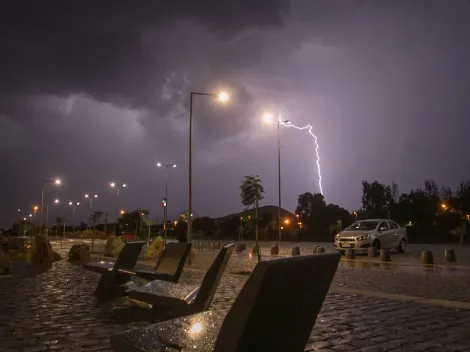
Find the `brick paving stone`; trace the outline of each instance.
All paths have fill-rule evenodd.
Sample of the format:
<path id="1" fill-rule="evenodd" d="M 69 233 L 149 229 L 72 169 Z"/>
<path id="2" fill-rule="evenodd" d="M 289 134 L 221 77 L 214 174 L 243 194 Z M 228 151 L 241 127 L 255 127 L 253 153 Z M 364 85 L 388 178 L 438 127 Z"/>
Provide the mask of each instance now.
<path id="1" fill-rule="evenodd" d="M 38 351 L 47 350 L 62 351 L 109 351 L 109 336 L 113 333 L 150 324 L 139 319 L 139 311 L 130 314 L 132 304 L 126 300 L 119 300 L 111 304 L 98 304 L 92 296 L 100 275 L 85 271 L 81 266 L 61 261 L 56 263 L 47 271 L 33 272 L 20 263 L 13 263 L 14 278 L 0 280 L 0 352 L 13 351 Z M 334 292 L 330 292 L 325 301 L 310 339 L 306 347 L 306 351 L 433 351 L 461 351 L 470 350 L 470 310 L 446 308 L 438 306 Z M 470 278 L 460 272 L 427 271 L 404 269 L 384 270 L 377 267 L 362 269 L 342 265 L 334 279 L 333 286 L 348 287 L 399 293 L 408 292 L 413 295 L 435 298 L 470 300 Z M 228 310 L 248 276 L 227 274 L 223 278 L 214 298 L 212 309 Z M 180 280 L 185 283 L 199 284 L 202 278 L 204 271 L 186 268 Z M 245 259 L 233 258 L 232 268 L 247 270 L 253 263 Z M 65 245 L 61 253 L 67 252 Z"/>

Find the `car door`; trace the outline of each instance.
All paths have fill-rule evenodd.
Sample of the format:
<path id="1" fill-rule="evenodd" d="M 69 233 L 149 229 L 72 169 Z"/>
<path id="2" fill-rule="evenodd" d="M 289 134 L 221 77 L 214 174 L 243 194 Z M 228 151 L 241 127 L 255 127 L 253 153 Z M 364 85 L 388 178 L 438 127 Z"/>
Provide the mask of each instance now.
<path id="1" fill-rule="evenodd" d="M 390 230 L 390 239 L 391 243 L 390 244 L 393 248 L 397 248 L 399 244 L 401 237 L 399 226 L 394 222 L 392 221 L 388 221 L 389 226 Z"/>
<path id="2" fill-rule="evenodd" d="M 378 229 L 378 235 L 380 242 L 382 248 L 390 248 L 391 244 L 390 231 L 389 227 L 386 221 L 383 221 L 379 224 Z"/>

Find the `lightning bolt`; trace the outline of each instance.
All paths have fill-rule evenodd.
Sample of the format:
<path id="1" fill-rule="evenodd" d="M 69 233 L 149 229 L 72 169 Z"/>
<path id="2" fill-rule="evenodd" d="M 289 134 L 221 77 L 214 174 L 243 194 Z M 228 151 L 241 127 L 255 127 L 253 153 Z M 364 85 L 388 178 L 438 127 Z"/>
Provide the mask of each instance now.
<path id="1" fill-rule="evenodd" d="M 279 123 L 283 126 L 289 128 L 293 128 L 297 130 L 308 130 L 308 133 L 313 137 L 315 145 L 316 161 L 318 176 L 318 181 L 320 192 L 323 195 L 322 181 L 321 172 L 319 149 L 318 139 L 316 135 L 312 132 L 313 128 L 313 126 L 309 125 L 302 127 L 297 126 L 288 121 L 287 122 L 279 120 Z"/>

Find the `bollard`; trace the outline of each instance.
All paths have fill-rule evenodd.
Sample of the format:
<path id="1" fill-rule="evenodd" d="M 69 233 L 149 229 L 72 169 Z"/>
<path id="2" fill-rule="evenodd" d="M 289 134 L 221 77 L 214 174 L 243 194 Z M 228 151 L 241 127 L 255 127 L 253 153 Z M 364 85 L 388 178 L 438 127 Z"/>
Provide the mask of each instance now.
<path id="1" fill-rule="evenodd" d="M 327 252 L 326 251 L 324 247 L 320 246 L 319 245 L 316 249 L 316 253 L 318 254 L 322 254 Z"/>
<path id="2" fill-rule="evenodd" d="M 317 247 L 318 249 L 319 245 L 314 245 L 313 250 L 313 254 L 316 254 L 317 252 Z"/>
<path id="3" fill-rule="evenodd" d="M 383 262 L 391 262 L 390 250 L 387 248 L 385 249 L 381 249 L 380 252 L 380 261 Z"/>
<path id="4" fill-rule="evenodd" d="M 453 250 L 445 250 L 445 262 L 450 263 L 454 263 L 456 262 L 456 258 L 455 251 Z"/>
<path id="5" fill-rule="evenodd" d="M 300 254 L 300 250 L 298 246 L 296 246 L 292 248 L 291 255 L 294 256 L 299 256 Z"/>
<path id="6" fill-rule="evenodd" d="M 349 248 L 350 249 L 346 249 L 346 259 L 355 259 L 355 254 L 353 249 Z"/>
<path id="7" fill-rule="evenodd" d="M 258 250 L 258 248 L 255 244 L 252 248 L 252 251 L 251 251 L 253 255 L 258 255 L 259 248 Z"/>
<path id="8" fill-rule="evenodd" d="M 371 246 L 371 247 L 368 248 L 368 257 L 376 257 L 377 255 L 377 251 L 376 247 Z"/>
<path id="9" fill-rule="evenodd" d="M 424 265 L 432 265 L 434 264 L 433 255 L 432 251 L 422 251 L 421 256 L 421 263 Z"/>
<path id="10" fill-rule="evenodd" d="M 244 251 L 246 249 L 246 245 L 242 243 L 236 245 L 236 250 L 235 248 L 236 253 L 240 253 Z"/>
<path id="11" fill-rule="evenodd" d="M 221 243 L 219 242 L 217 242 L 217 249 L 221 249 Z"/>
<path id="12" fill-rule="evenodd" d="M 270 252 L 271 250 L 271 255 L 278 255 L 279 253 L 279 246 L 276 244 L 272 246 Z"/>

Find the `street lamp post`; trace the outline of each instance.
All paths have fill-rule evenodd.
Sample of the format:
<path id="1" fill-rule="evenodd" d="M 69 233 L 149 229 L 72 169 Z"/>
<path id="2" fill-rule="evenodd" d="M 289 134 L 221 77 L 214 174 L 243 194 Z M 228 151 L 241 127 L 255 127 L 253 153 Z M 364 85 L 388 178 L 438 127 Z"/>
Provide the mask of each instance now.
<path id="1" fill-rule="evenodd" d="M 80 202 L 71 201 L 67 204 L 72 207 L 72 230 L 74 233 L 75 225 L 75 218 L 76 206 L 79 206 L 80 204 Z"/>
<path id="2" fill-rule="evenodd" d="M 168 168 L 176 168 L 177 166 L 176 164 L 168 165 L 163 164 L 159 162 L 158 161 L 157 166 L 157 167 L 161 167 L 165 168 L 165 203 L 163 207 L 164 213 L 164 217 L 163 226 L 164 230 L 165 242 L 166 244 L 167 232 L 167 225 L 166 227 L 167 222 L 167 218 L 168 198 Z"/>
<path id="3" fill-rule="evenodd" d="M 89 199 L 90 207 L 91 210 L 93 207 L 93 198 L 98 198 L 98 195 L 97 194 L 91 195 L 93 194 L 86 194 L 85 193 L 84 198 Z"/>
<path id="4" fill-rule="evenodd" d="M 110 185 L 111 188 L 116 188 L 116 192 L 117 198 L 116 197 L 117 202 L 116 207 L 116 230 L 117 232 L 117 228 L 119 219 L 119 205 L 120 187 L 125 188 L 128 186 L 124 183 L 120 184 L 116 182 L 111 182 Z"/>
<path id="5" fill-rule="evenodd" d="M 192 124 L 193 116 L 193 96 L 215 96 L 219 101 L 223 102 L 227 102 L 229 98 L 228 94 L 226 92 L 210 93 L 190 92 L 190 105 L 189 128 L 189 162 L 188 173 L 189 171 L 188 180 L 188 211 L 187 234 L 187 240 L 190 244 L 192 240 L 192 216 L 191 218 L 192 210 L 192 138 L 193 122 Z M 189 255 L 188 260 L 189 265 L 190 263 L 191 257 Z"/>
<path id="6" fill-rule="evenodd" d="M 43 216 L 44 203 L 45 185 L 49 183 L 56 184 L 54 185 L 59 185 L 61 184 L 61 180 L 59 179 L 53 179 L 51 180 L 43 180 L 42 183 L 41 199 L 40 216 L 40 232 L 42 235 Z"/>
<path id="7" fill-rule="evenodd" d="M 274 119 L 270 113 L 266 113 L 264 117 L 265 122 L 269 123 L 273 122 L 277 122 L 277 128 L 278 162 L 278 233 L 280 243 L 282 240 L 281 214 L 281 154 L 280 133 L 280 127 L 281 123 L 290 124 L 291 122 L 290 120 L 286 120 L 282 121 L 280 113 L 278 120 Z"/>

